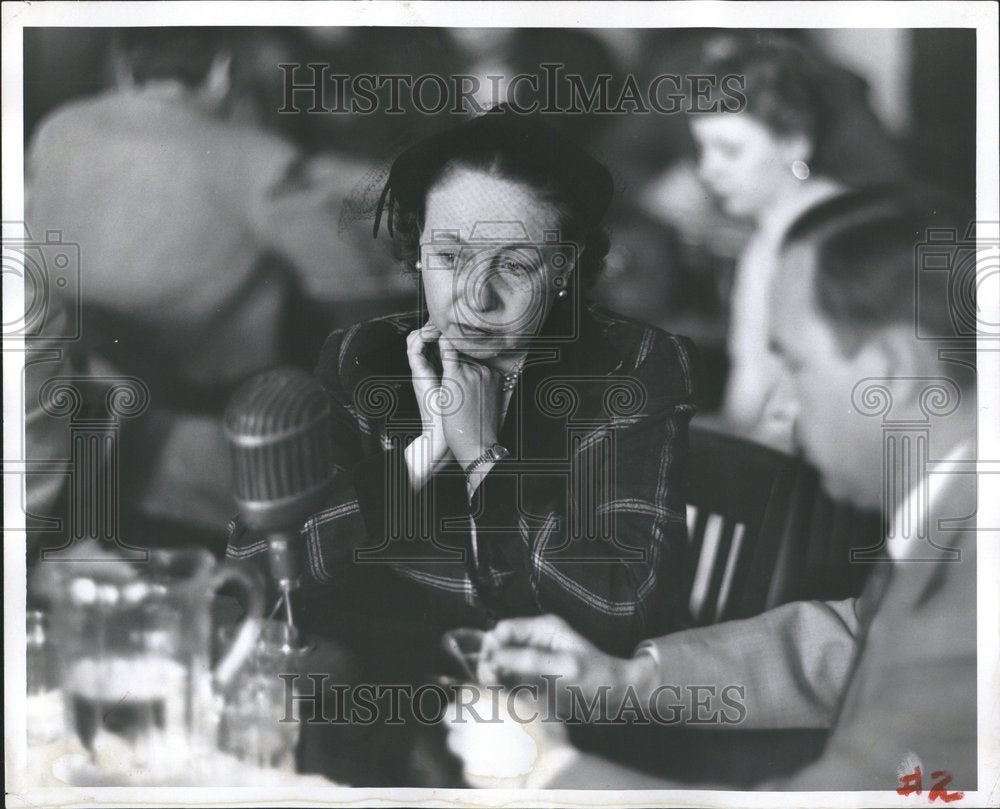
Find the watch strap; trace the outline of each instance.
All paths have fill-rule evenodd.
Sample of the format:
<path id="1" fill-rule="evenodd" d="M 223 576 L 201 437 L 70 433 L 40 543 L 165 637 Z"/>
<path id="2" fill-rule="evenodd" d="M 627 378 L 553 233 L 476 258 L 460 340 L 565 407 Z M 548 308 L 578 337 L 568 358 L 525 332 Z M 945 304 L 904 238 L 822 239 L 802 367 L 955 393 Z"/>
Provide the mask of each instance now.
<path id="1" fill-rule="evenodd" d="M 470 475 L 479 467 L 488 462 L 496 462 L 509 456 L 509 451 L 502 445 L 498 443 L 494 443 L 472 462 L 466 470 L 466 476 Z"/>

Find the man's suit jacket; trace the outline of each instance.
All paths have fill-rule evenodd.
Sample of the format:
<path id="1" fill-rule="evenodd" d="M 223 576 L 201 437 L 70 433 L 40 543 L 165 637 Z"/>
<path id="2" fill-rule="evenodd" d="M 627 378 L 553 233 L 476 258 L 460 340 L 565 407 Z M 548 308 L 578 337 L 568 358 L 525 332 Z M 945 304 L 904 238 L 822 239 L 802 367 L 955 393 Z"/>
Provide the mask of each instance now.
<path id="1" fill-rule="evenodd" d="M 976 535 L 972 530 L 947 532 L 936 530 L 933 542 L 960 550 L 960 560 L 879 562 L 860 598 L 837 603 L 803 602 L 788 604 L 756 617 L 678 633 L 647 642 L 659 662 L 662 683 L 744 686 L 747 715 L 742 728 L 833 728 L 823 754 L 788 781 L 760 786 L 769 789 L 820 790 L 894 789 L 900 786 L 899 775 L 921 764 L 925 791 L 934 784 L 933 772 L 946 771 L 955 776 L 948 789 L 975 789 L 977 768 L 976 665 Z M 589 756 L 563 771 L 552 786 L 572 788 L 694 788 L 651 778 Z M 975 514 L 975 475 L 955 475 L 932 508 L 930 524 Z"/>

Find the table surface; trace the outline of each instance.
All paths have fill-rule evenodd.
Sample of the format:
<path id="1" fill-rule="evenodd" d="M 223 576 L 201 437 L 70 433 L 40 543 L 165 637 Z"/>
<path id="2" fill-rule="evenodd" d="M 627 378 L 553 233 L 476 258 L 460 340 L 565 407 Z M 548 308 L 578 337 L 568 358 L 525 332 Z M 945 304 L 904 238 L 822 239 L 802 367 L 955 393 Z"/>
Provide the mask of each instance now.
<path id="1" fill-rule="evenodd" d="M 100 771 L 77 738 L 61 738 L 44 745 L 28 747 L 27 771 L 24 775 L 23 781 L 37 788 L 76 786 L 186 786 L 325 787 L 345 786 L 315 773 L 308 775 L 274 769 L 264 769 L 241 761 L 230 755 L 217 751 L 200 758 L 196 766 L 188 768 L 183 774 L 171 777 L 152 777 L 139 773 L 124 773 L 109 775 Z"/>

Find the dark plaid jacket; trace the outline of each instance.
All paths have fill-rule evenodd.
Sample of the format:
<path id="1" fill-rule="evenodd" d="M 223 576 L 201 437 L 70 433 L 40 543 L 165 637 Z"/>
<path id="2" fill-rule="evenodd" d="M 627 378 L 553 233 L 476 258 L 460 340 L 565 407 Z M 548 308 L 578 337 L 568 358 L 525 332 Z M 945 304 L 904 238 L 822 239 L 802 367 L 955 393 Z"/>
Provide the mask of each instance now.
<path id="1" fill-rule="evenodd" d="M 328 505 L 303 526 L 308 585 L 336 588 L 379 567 L 418 585 L 440 624 L 488 626 L 498 618 L 555 612 L 604 649 L 626 653 L 642 638 L 679 628 L 684 623 L 683 588 L 686 577 L 686 536 L 683 488 L 688 422 L 693 413 L 693 349 L 690 341 L 588 305 L 576 314 L 554 315 L 529 355 L 501 429 L 500 441 L 512 454 L 493 466 L 469 504 L 462 469 L 453 461 L 416 494 L 411 491 L 403 450 L 422 429 L 405 350 L 405 336 L 426 320 L 417 313 L 385 317 L 331 333 L 322 351 L 316 374 L 333 401 L 338 471 Z M 227 552 L 231 558 L 250 559 L 266 552 L 264 540 L 236 529 Z"/>

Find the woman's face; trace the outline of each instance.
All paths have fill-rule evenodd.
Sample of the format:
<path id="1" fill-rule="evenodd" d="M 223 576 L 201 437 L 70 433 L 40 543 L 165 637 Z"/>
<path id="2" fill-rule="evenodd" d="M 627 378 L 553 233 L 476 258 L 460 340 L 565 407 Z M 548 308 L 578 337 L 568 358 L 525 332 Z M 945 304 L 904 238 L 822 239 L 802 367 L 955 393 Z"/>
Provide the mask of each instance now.
<path id="1" fill-rule="evenodd" d="M 807 159 L 807 145 L 802 137 L 780 137 L 751 115 L 744 112 L 692 116 L 691 130 L 699 152 L 698 170 L 701 178 L 718 200 L 724 211 L 731 216 L 757 218 L 761 211 L 770 205 L 783 189 L 798 181 L 791 174 L 791 162 Z"/>
<path id="2" fill-rule="evenodd" d="M 538 333 L 551 308 L 561 284 L 568 284 L 573 262 L 557 245 L 562 244 L 557 211 L 527 185 L 478 170 L 459 167 L 450 170 L 431 189 L 427 198 L 424 227 L 421 234 L 421 279 L 430 320 L 463 353 L 485 362 L 506 353 L 524 350 L 530 337 Z"/>

